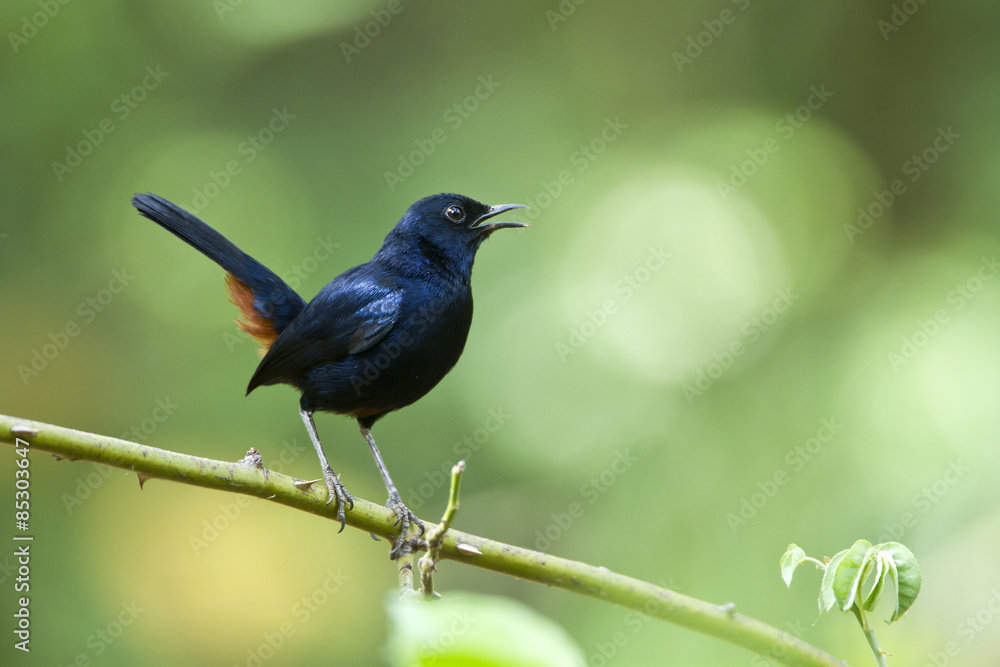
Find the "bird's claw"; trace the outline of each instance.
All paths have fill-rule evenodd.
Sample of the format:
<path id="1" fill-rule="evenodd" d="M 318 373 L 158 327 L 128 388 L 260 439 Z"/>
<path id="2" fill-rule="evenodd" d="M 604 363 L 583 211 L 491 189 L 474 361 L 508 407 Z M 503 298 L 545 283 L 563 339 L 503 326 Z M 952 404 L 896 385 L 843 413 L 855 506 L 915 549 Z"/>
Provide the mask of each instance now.
<path id="1" fill-rule="evenodd" d="M 419 537 L 425 534 L 425 528 L 423 522 L 411 511 L 404 504 L 398 494 L 390 495 L 386 506 L 396 514 L 397 518 L 394 525 L 400 525 L 400 534 L 393 542 L 393 546 L 389 559 L 394 560 L 408 551 L 413 549 L 414 543 L 419 542 Z M 412 540 L 408 540 L 407 535 L 411 522 L 418 526 L 420 533 Z"/>
<path id="2" fill-rule="evenodd" d="M 327 491 L 328 489 L 328 499 L 325 505 L 329 505 L 335 497 L 337 500 L 337 518 L 341 524 L 338 533 L 343 531 L 346 524 L 345 509 L 353 509 L 354 505 L 353 497 L 349 494 L 344 486 L 340 481 L 339 476 L 329 467 L 324 468 L 324 475 Z"/>

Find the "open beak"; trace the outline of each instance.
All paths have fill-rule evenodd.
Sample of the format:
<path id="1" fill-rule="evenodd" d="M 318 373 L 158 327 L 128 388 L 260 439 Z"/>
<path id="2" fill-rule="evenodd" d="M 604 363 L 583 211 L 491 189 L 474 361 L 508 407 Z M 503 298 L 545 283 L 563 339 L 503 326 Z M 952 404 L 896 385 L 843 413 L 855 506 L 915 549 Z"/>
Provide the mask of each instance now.
<path id="1" fill-rule="evenodd" d="M 469 229 L 480 230 L 487 232 L 492 232 L 498 229 L 505 228 L 530 227 L 528 223 L 508 222 L 501 221 L 489 223 L 485 222 L 489 219 L 508 211 L 516 209 L 528 209 L 528 206 L 517 204 L 506 204 L 502 205 L 491 206 L 488 211 L 471 225 Z"/>

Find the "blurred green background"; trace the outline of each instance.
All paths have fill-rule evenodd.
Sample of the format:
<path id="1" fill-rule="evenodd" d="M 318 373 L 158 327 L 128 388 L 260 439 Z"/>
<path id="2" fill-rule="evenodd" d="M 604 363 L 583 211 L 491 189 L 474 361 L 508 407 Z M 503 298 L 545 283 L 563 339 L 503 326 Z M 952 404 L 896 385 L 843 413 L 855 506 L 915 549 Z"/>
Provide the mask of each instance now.
<path id="1" fill-rule="evenodd" d="M 777 559 L 792 540 L 814 555 L 831 555 L 860 538 L 906 542 L 922 564 L 925 588 L 907 618 L 878 632 L 895 665 L 994 665 L 1000 650 L 1000 447 L 1000 281 L 997 276 L 1000 79 L 997 5 L 989 2 L 584 2 L 462 3 L 452 2 L 13 2 L 0 6 L 6 40 L 0 62 L 2 361 L 0 412 L 232 461 L 255 445 L 270 468 L 312 479 L 319 469 L 288 386 L 242 394 L 259 356 L 235 330 L 220 268 L 137 214 L 128 203 L 133 191 L 153 191 L 193 210 L 310 299 L 333 275 L 368 259 L 409 204 L 428 194 L 454 190 L 489 203 L 530 203 L 531 229 L 497 235 L 481 250 L 475 272 L 476 317 L 461 363 L 427 398 L 379 423 L 374 433 L 405 500 L 420 515 L 436 521 L 448 496 L 441 472 L 461 455 L 469 460 L 457 528 L 599 565 L 737 608 L 861 666 L 873 661 L 852 617 L 836 613 L 814 625 L 819 575 L 803 570 L 786 591 Z M 269 503 L 155 481 L 140 492 L 133 474 L 33 457 L 33 652 L 27 660 L 3 641 L 0 663 L 246 665 L 279 627 L 292 627 L 268 664 L 388 664 L 385 600 L 396 584 L 384 542 Z M 438 586 L 516 598 L 564 628 L 587 665 L 765 665 L 742 649 L 662 623 L 639 623 L 619 607 L 445 562 Z M 334 465 L 354 494 L 380 502 L 385 491 L 353 421 L 323 414 L 317 423 Z M 9 550 L 0 572 L 7 628 L 13 585 Z M 0 457 L 2 488 L 13 489 L 13 450 Z"/>

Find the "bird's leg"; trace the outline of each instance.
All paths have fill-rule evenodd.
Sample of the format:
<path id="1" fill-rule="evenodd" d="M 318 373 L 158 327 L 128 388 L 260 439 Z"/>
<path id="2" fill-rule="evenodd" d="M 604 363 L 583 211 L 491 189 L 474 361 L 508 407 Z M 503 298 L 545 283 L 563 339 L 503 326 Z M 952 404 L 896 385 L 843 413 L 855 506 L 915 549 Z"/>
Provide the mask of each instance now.
<path id="1" fill-rule="evenodd" d="M 424 535 L 424 526 L 421 520 L 406 507 L 389 475 L 373 437 L 367 427 L 361 426 L 361 432 L 368 443 L 389 495 L 386 506 L 398 516 L 396 523 L 401 525 L 400 535 L 394 542 L 389 558 L 394 559 L 401 555 L 406 544 L 406 535 L 411 522 L 417 525 L 420 530 L 420 535 Z"/>
<path id="2" fill-rule="evenodd" d="M 322 466 L 326 487 L 328 491 L 328 497 L 327 506 L 336 496 L 338 504 L 337 517 L 341 524 L 339 532 L 343 530 L 346 524 L 345 513 L 345 508 L 353 509 L 354 504 L 353 499 L 340 481 L 338 475 L 333 471 L 328 462 L 317 433 L 312 412 L 300 408 L 300 414 L 307 429 Z"/>

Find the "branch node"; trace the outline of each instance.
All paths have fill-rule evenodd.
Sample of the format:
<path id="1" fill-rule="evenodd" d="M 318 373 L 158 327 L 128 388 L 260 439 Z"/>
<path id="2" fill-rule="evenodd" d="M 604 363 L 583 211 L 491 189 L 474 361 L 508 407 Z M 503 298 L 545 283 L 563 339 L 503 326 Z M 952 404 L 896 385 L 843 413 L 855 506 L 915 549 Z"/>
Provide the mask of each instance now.
<path id="1" fill-rule="evenodd" d="M 238 464 L 244 464 L 257 469 L 264 469 L 262 455 L 255 447 L 251 447 L 243 458 L 237 461 Z"/>

